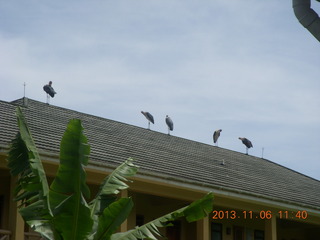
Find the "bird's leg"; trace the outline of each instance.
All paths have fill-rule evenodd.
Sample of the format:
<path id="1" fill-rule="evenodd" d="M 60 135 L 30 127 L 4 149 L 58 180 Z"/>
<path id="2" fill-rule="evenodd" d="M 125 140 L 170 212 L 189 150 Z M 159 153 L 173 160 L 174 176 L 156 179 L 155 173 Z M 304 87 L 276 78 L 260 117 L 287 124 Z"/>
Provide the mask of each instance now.
<path id="1" fill-rule="evenodd" d="M 150 121 L 148 121 L 148 128 L 150 131 Z"/>
<path id="2" fill-rule="evenodd" d="M 248 147 L 246 147 L 246 153 L 248 156 Z"/>
<path id="3" fill-rule="evenodd" d="M 50 98 L 48 93 L 47 96 L 47 104 L 49 104 Z"/>
<path id="4" fill-rule="evenodd" d="M 168 126 L 168 135 L 170 135 L 170 128 Z"/>

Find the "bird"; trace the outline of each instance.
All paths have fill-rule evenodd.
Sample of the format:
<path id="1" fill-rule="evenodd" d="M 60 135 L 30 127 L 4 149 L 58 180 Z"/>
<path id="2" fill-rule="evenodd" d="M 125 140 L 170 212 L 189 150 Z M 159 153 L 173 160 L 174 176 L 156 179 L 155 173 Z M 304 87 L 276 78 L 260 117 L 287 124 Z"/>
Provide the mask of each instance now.
<path id="1" fill-rule="evenodd" d="M 253 147 L 252 143 L 251 142 L 251 141 L 246 138 L 239 137 L 239 138 L 246 147 L 246 153 L 248 156 L 248 149 Z"/>
<path id="2" fill-rule="evenodd" d="M 220 132 L 221 134 L 222 129 L 218 129 L 220 130 L 216 130 L 213 135 L 213 140 L 216 145 L 217 147 L 218 145 L 218 139 L 220 136 Z"/>
<path id="3" fill-rule="evenodd" d="M 47 105 L 48 103 L 49 105 L 50 99 L 49 95 L 53 98 L 56 93 L 53 88 L 52 85 L 52 80 L 51 82 L 50 80 L 48 84 L 44 85 L 43 89 L 47 94 Z"/>
<path id="4" fill-rule="evenodd" d="M 166 116 L 165 121 L 168 127 L 168 135 L 170 135 L 170 131 L 173 131 L 173 122 L 171 118 L 167 115 Z"/>
<path id="5" fill-rule="evenodd" d="M 150 131 L 150 121 L 153 125 L 154 123 L 154 119 L 152 115 L 148 112 L 141 111 L 141 113 L 145 116 L 148 121 L 148 128 Z"/>
<path id="6" fill-rule="evenodd" d="M 45 92 L 53 98 L 56 93 L 52 86 L 52 81 L 48 81 L 50 82 L 44 86 L 43 89 Z"/>

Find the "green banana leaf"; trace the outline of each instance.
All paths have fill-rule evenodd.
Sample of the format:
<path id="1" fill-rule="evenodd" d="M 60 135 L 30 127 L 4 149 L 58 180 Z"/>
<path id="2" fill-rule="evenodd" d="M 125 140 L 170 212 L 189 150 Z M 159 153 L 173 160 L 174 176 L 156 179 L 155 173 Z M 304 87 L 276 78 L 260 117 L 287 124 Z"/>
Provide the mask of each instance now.
<path id="1" fill-rule="evenodd" d="M 12 175 L 15 176 L 19 175 L 19 180 L 16 193 L 18 194 L 22 189 L 22 193 L 16 196 L 18 200 L 26 201 L 32 197 L 36 196 L 40 199 L 47 196 L 49 192 L 49 189 L 46 177 L 39 155 L 23 114 L 20 107 L 16 108 L 17 121 L 18 119 L 19 132 L 13 140 L 11 146 L 8 156 L 8 166 L 10 169 Z M 28 195 L 22 196 L 28 192 Z"/>
<path id="2" fill-rule="evenodd" d="M 20 213 L 23 218 L 35 231 L 48 237 L 53 236 L 53 232 L 52 227 L 48 224 L 48 220 L 52 218 L 52 214 L 48 200 L 49 189 L 45 173 L 39 155 L 27 124 L 20 107 L 16 109 L 16 114 L 19 128 L 19 132 L 13 140 L 10 149 L 7 160 L 8 160 L 8 166 L 12 175 L 18 177 L 17 185 L 15 191 L 15 200 L 20 201 L 19 210 Z"/>
<path id="3" fill-rule="evenodd" d="M 84 239 L 91 231 L 93 221 L 90 215 L 90 209 L 85 199 L 90 197 L 90 191 L 86 183 L 86 173 L 84 168 L 88 163 L 88 157 L 90 152 L 90 148 L 86 138 L 83 134 L 83 128 L 80 120 L 76 119 L 72 119 L 69 123 L 61 141 L 60 152 L 60 163 L 58 171 L 55 178 L 50 187 L 50 195 L 49 193 L 51 207 L 54 212 L 54 217 L 52 222 L 56 230 L 60 235 L 62 239 L 75 240 Z"/>
<path id="4" fill-rule="evenodd" d="M 97 231 L 95 235 L 94 236 L 94 240 L 106 240 L 110 239 L 110 237 L 128 217 L 131 211 L 133 206 L 133 202 L 131 198 L 122 198 L 117 201 L 111 204 L 104 210 L 102 215 L 99 218 Z"/>
<path id="5" fill-rule="evenodd" d="M 110 175 L 106 177 L 101 185 L 98 193 L 94 199 L 89 203 L 91 210 L 92 216 L 97 215 L 95 216 L 100 216 L 105 208 L 110 204 L 116 199 L 116 195 L 122 190 L 127 189 L 129 186 L 125 182 L 130 180 L 126 179 L 135 175 L 138 169 L 138 166 L 134 165 L 132 158 L 129 158 L 123 163 L 114 170 Z"/>
<path id="6" fill-rule="evenodd" d="M 213 205 L 213 198 L 214 198 L 212 193 L 209 193 L 201 199 L 200 199 L 192 203 L 188 206 L 182 208 L 154 220 L 146 224 L 124 233 L 116 233 L 111 236 L 110 240 L 134 240 L 143 239 L 156 240 L 162 235 L 158 229 L 160 227 L 165 227 L 170 225 L 170 222 L 182 217 L 185 217 L 188 222 L 191 222 L 199 220 L 205 217 L 212 211 Z"/>
<path id="7" fill-rule="evenodd" d="M 119 166 L 108 176 L 104 180 L 100 187 L 100 189 L 95 198 L 91 201 L 89 205 L 91 209 L 91 216 L 94 222 L 92 229 L 93 236 L 98 230 L 99 217 L 100 217 L 105 209 L 117 199 L 117 195 L 120 191 L 128 188 L 128 185 L 124 182 L 129 181 L 127 178 L 135 175 L 139 167 L 135 165 L 132 158 L 129 158 L 123 163 Z"/>

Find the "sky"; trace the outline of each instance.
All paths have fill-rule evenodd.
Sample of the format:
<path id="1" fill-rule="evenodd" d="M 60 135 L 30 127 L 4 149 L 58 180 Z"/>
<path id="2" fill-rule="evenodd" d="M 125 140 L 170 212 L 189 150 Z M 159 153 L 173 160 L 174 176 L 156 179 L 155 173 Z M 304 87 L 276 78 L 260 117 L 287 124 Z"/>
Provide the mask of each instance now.
<path id="1" fill-rule="evenodd" d="M 148 123 L 140 111 L 148 111 L 154 116 L 155 124 L 151 126 L 151 130 L 167 134 L 165 116 L 169 115 L 175 124 L 171 135 L 213 145 L 212 134 L 217 129 L 222 129 L 218 147 L 244 153 L 246 148 L 237 137 L 245 137 L 252 141 L 253 147 L 248 154 L 266 159 L 316 179 L 320 180 L 320 44 L 298 21 L 294 15 L 290 0 L 227 0 L 122 0 L 118 1 L 102 0 L 52 1 L 44 0 L 12 1 L 0 0 L 0 100 L 9 102 L 23 97 L 25 84 L 25 97 L 46 102 L 46 95 L 42 88 L 51 80 L 57 95 L 50 100 L 50 104 L 114 120 L 147 129 Z M 320 3 L 311 0 L 312 8 L 320 15 Z"/>

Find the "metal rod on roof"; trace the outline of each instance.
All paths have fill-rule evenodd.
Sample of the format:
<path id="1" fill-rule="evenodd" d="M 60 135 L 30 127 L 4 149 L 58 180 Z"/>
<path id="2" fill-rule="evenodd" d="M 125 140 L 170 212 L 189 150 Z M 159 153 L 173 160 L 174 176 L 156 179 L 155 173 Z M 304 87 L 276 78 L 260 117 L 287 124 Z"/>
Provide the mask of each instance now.
<path id="1" fill-rule="evenodd" d="M 24 81 L 24 97 L 25 99 L 26 87 L 26 83 Z"/>

